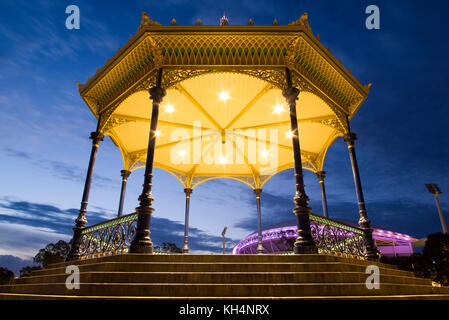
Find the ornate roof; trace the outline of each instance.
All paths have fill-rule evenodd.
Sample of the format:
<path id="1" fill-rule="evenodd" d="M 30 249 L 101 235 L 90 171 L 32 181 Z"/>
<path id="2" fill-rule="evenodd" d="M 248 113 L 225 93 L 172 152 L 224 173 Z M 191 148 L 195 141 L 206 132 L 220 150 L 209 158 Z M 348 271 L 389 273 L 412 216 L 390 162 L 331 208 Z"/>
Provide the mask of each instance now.
<path id="1" fill-rule="evenodd" d="M 320 42 L 317 36 L 313 34 L 306 14 L 287 26 L 280 26 L 276 20 L 269 26 L 258 26 L 253 23 L 243 26 L 228 25 L 204 26 L 201 21 L 192 26 L 178 25 L 174 18 L 168 26 L 162 26 L 143 12 L 141 22 L 135 35 L 84 84 L 79 84 L 80 94 L 95 116 L 100 119 L 100 130 L 111 137 L 122 153 L 125 169 L 134 170 L 144 165 L 151 110 L 148 89 L 155 85 L 156 69 L 163 68 L 163 86 L 168 90 L 162 106 L 169 103 L 177 111 L 169 114 L 161 110 L 159 125 L 161 136 L 157 138 L 155 165 L 172 173 L 186 186 L 195 185 L 215 177 L 228 177 L 237 179 L 253 187 L 259 187 L 275 173 L 293 166 L 291 143 L 284 138 L 289 129 L 288 111 L 276 114 L 268 111 L 284 102 L 281 91 L 285 86 L 285 67 L 292 69 L 294 85 L 300 89 L 298 115 L 302 153 L 303 167 L 316 172 L 322 169 L 326 151 L 336 138 L 346 133 L 348 124 L 346 118 L 351 118 L 366 98 L 370 87 L 363 85 Z M 235 132 L 243 130 L 244 141 L 252 140 L 244 131 L 266 129 L 264 141 L 266 149 L 276 146 L 278 161 L 277 170 L 267 171 L 262 170 L 263 164 L 257 160 L 253 163 L 234 146 L 234 158 L 240 153 L 244 163 L 225 166 L 197 164 L 174 164 L 170 155 L 174 145 L 170 135 L 176 129 L 185 129 L 188 134 L 193 135 L 192 121 L 200 121 L 203 130 L 212 129 L 220 132 L 216 137 L 224 146 L 234 144 L 239 137 Z M 217 93 L 224 90 L 230 91 L 231 99 L 225 103 L 217 98 Z M 269 136 L 269 129 L 277 130 L 276 136 Z M 225 130 L 233 130 L 233 134 L 226 137 Z M 217 148 L 209 143 L 209 149 Z M 205 145 L 201 152 L 207 152 Z"/>

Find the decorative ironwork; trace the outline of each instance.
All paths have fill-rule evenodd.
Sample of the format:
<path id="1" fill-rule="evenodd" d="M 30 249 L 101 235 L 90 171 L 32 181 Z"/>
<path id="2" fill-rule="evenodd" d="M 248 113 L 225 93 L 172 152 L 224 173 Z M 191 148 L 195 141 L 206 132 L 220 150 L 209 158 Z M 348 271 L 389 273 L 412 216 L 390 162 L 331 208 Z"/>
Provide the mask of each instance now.
<path id="1" fill-rule="evenodd" d="M 348 255 L 365 259 L 366 251 L 363 239 L 363 231 L 359 228 L 348 225 L 325 217 L 314 214 L 309 214 L 310 219 L 312 235 L 319 252 L 334 255 Z M 266 230 L 262 232 L 262 241 L 265 248 L 275 247 L 272 252 L 284 253 L 293 251 L 293 243 L 297 236 L 297 227 L 293 225 L 291 226 L 283 227 Z M 233 254 L 257 253 L 258 235 L 259 234 L 255 233 L 250 235 L 240 242 L 233 250 Z"/>
<path id="2" fill-rule="evenodd" d="M 324 217 L 312 214 L 310 217 L 312 234 L 317 248 L 322 249 L 326 253 L 339 253 L 350 254 L 362 257 L 365 257 L 366 252 L 363 237 L 363 232 L 361 229 L 346 225 Z"/>
<path id="3" fill-rule="evenodd" d="M 83 229 L 80 250 L 81 256 L 84 257 L 91 255 L 119 252 L 127 250 L 136 232 L 136 226 L 138 214 L 137 213 L 133 213 L 124 216 L 103 222 Z"/>

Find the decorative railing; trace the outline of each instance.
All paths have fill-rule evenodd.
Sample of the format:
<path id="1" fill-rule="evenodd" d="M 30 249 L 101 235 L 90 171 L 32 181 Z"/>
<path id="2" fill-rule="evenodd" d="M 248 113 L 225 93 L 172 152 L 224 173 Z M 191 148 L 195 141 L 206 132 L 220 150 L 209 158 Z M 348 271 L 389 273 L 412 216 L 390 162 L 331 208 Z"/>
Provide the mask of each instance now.
<path id="1" fill-rule="evenodd" d="M 138 214 L 134 213 L 113 219 L 85 228 L 82 232 L 81 254 L 83 259 L 102 256 L 110 254 L 119 254 L 127 252 L 130 244 L 136 233 L 137 220 Z M 316 245 L 320 253 L 349 256 L 363 258 L 365 255 L 365 246 L 363 240 L 363 231 L 359 228 L 328 218 L 314 214 L 310 214 L 311 231 Z M 286 226 L 288 227 L 277 228 L 266 230 L 262 233 L 264 243 L 269 241 L 286 240 L 288 244 L 285 250 L 277 251 L 280 253 L 289 253 L 293 248 L 293 243 L 296 238 L 296 226 Z M 232 252 L 237 253 L 250 253 L 244 249 L 253 246 L 257 246 L 257 232 L 239 242 Z"/>
<path id="2" fill-rule="evenodd" d="M 328 218 L 314 214 L 309 214 L 310 219 L 312 236 L 318 249 L 319 253 L 321 253 L 359 258 L 364 258 L 365 254 L 365 247 L 363 239 L 363 231 L 359 228 Z M 262 241 L 266 250 L 270 247 L 270 242 L 274 242 L 274 246 L 276 249 L 275 253 L 288 254 L 293 252 L 293 243 L 297 236 L 297 230 L 296 225 L 281 227 L 269 229 L 262 232 Z M 258 237 L 257 233 L 253 233 L 238 243 L 232 252 L 236 254 L 249 253 L 256 252 Z"/>
<path id="3" fill-rule="evenodd" d="M 83 258 L 94 257 L 110 254 L 117 254 L 127 252 L 129 246 L 136 233 L 137 219 L 138 215 L 137 212 L 116 218 L 85 228 L 82 232 L 81 255 Z"/>
<path id="4" fill-rule="evenodd" d="M 335 254 L 347 254 L 361 257 L 365 257 L 365 247 L 363 237 L 363 231 L 359 228 L 328 218 L 314 214 L 310 214 L 311 229 L 313 238 L 318 249 L 324 253 Z"/>

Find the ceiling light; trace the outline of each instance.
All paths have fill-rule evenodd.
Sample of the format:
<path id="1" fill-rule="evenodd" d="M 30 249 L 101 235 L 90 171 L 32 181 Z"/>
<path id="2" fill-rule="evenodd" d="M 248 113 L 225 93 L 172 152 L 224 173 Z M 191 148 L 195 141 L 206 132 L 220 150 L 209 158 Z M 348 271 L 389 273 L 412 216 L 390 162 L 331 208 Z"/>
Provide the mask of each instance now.
<path id="1" fill-rule="evenodd" d="M 263 150 L 265 151 L 262 151 L 261 155 L 263 156 L 261 157 L 268 157 L 269 153 L 267 150 Z"/>
<path id="2" fill-rule="evenodd" d="M 156 136 L 160 136 L 160 131 L 158 130 L 156 130 L 155 134 Z"/>
<path id="3" fill-rule="evenodd" d="M 171 105 L 166 105 L 165 107 L 165 111 L 168 112 L 173 112 L 174 111 L 174 107 Z"/>
<path id="4" fill-rule="evenodd" d="M 183 150 L 181 150 L 177 153 L 182 157 L 184 157 L 186 154 L 187 153 Z"/>
<path id="5" fill-rule="evenodd" d="M 223 91 L 219 94 L 219 99 L 223 101 L 225 101 L 229 99 L 230 97 L 228 93 L 229 92 Z"/>
<path id="6" fill-rule="evenodd" d="M 274 106 L 274 112 L 279 114 L 284 111 L 284 110 L 283 106 L 278 104 L 279 105 Z"/>
<path id="7" fill-rule="evenodd" d="M 286 135 L 288 138 L 292 138 L 293 136 L 293 132 L 289 131 L 286 133 Z"/>
<path id="8" fill-rule="evenodd" d="M 221 164 L 225 164 L 227 161 L 226 157 L 220 157 L 219 162 Z"/>

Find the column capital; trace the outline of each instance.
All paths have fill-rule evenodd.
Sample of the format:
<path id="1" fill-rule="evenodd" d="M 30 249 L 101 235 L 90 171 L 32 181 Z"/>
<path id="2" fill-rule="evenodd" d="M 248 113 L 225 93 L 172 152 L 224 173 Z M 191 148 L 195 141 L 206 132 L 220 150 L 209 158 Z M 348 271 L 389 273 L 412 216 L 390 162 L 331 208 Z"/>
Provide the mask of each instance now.
<path id="1" fill-rule="evenodd" d="M 319 171 L 315 173 L 317 174 L 316 175 L 320 182 L 323 181 L 323 183 L 325 178 L 326 172 L 324 171 Z"/>
<path id="2" fill-rule="evenodd" d="M 261 193 L 262 193 L 262 189 L 260 188 L 257 188 L 253 189 L 254 193 L 256 196 L 256 197 L 260 197 Z"/>
<path id="3" fill-rule="evenodd" d="M 158 104 L 161 103 L 166 94 L 166 90 L 165 89 L 161 87 L 156 86 L 149 89 L 150 97 L 154 102 Z"/>
<path id="4" fill-rule="evenodd" d="M 355 133 L 350 132 L 346 134 L 343 137 L 343 141 L 344 141 L 349 145 L 353 145 L 355 140 L 357 139 L 357 137 Z"/>
<path id="5" fill-rule="evenodd" d="M 123 179 L 126 179 L 130 176 L 131 172 L 132 171 L 124 170 L 119 171 L 121 172 L 121 175 Z"/>
<path id="6" fill-rule="evenodd" d="M 192 188 L 186 188 L 185 187 L 184 192 L 186 195 L 186 197 L 188 197 L 192 194 L 193 190 Z"/>
<path id="7" fill-rule="evenodd" d="M 286 99 L 289 104 L 293 104 L 298 98 L 300 91 L 298 88 L 290 86 L 290 87 L 285 88 L 282 93 L 283 95 Z"/>
<path id="8" fill-rule="evenodd" d="M 99 144 L 99 142 L 104 140 L 104 135 L 100 132 L 95 131 L 90 133 L 90 139 L 93 140 L 93 144 L 95 145 Z"/>

